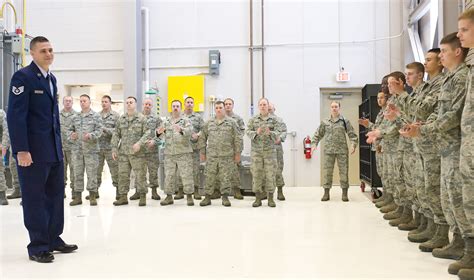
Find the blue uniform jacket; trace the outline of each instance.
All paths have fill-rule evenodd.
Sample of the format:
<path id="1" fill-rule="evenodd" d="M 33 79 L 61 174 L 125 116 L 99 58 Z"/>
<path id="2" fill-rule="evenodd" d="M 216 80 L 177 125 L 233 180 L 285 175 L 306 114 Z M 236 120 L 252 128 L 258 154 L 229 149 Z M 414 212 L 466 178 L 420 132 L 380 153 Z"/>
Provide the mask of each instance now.
<path id="1" fill-rule="evenodd" d="M 54 93 L 52 95 L 49 81 L 42 75 L 40 69 L 33 61 L 29 66 L 22 68 L 13 75 L 10 86 L 9 101 L 7 113 L 7 119 L 11 142 L 12 151 L 14 155 L 21 151 L 29 151 L 32 157 L 33 163 L 46 162 L 58 162 L 63 160 L 60 127 L 60 123 L 57 93 L 56 78 L 51 74 L 51 79 L 53 86 Z"/>

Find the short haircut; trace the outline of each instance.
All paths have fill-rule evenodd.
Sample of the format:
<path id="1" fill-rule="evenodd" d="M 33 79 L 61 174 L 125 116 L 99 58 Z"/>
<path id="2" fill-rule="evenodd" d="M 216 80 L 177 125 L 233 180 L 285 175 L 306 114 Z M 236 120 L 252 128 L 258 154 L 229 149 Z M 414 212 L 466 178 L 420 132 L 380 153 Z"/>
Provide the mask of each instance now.
<path id="1" fill-rule="evenodd" d="M 231 103 L 234 104 L 234 100 L 231 98 L 226 98 L 224 101 L 224 102 L 229 101 L 233 102 Z"/>
<path id="2" fill-rule="evenodd" d="M 403 84 L 406 84 L 406 81 L 405 74 L 399 71 L 396 71 L 391 73 L 390 72 L 389 77 L 392 77 L 398 80 L 402 80 Z"/>
<path id="3" fill-rule="evenodd" d="M 194 98 L 190 96 L 186 97 L 184 100 L 186 103 L 186 100 L 191 99 L 194 101 Z"/>
<path id="4" fill-rule="evenodd" d="M 133 99 L 136 103 L 137 101 L 137 99 L 136 98 L 132 96 L 129 96 L 125 99 Z"/>
<path id="5" fill-rule="evenodd" d="M 182 102 L 179 100 L 174 100 L 170 103 L 172 104 L 176 102 L 180 104 L 180 107 L 182 107 Z"/>
<path id="6" fill-rule="evenodd" d="M 89 99 L 90 100 L 91 100 L 89 95 L 85 94 L 83 94 L 79 96 L 81 97 L 79 98 L 85 97 Z"/>
<path id="7" fill-rule="evenodd" d="M 69 95 L 67 95 L 63 97 L 63 101 L 67 98 L 71 98 L 69 99 L 73 100 L 73 97 Z"/>
<path id="8" fill-rule="evenodd" d="M 264 100 L 267 102 L 268 105 L 270 103 L 268 99 L 264 97 L 263 97 L 259 99 L 258 103 L 259 105 L 261 101 Z"/>
<path id="9" fill-rule="evenodd" d="M 474 22 L 474 9 L 471 8 L 466 10 L 458 17 L 458 21 L 461 20 L 462 20 L 466 19 L 471 21 Z"/>
<path id="10" fill-rule="evenodd" d="M 462 56 L 463 60 L 465 59 L 469 51 L 469 48 L 463 48 L 459 39 L 456 32 L 454 32 L 447 35 L 441 40 L 440 44 L 446 44 L 450 45 L 452 49 L 455 49 L 460 48 L 462 51 Z"/>
<path id="11" fill-rule="evenodd" d="M 428 49 L 427 53 L 436 53 L 438 56 L 441 52 L 440 48 L 433 48 L 429 50 Z"/>
<path id="12" fill-rule="evenodd" d="M 425 71 L 425 69 L 423 64 L 419 62 L 414 62 L 410 63 L 406 65 L 406 69 L 413 69 L 417 71 L 419 73 L 424 73 Z"/>
<path id="13" fill-rule="evenodd" d="M 338 101 L 333 100 L 331 103 L 332 106 L 333 103 L 338 104 L 339 108 L 341 108 L 341 103 Z"/>
<path id="14" fill-rule="evenodd" d="M 217 101 L 216 100 L 215 105 L 220 105 L 225 106 L 224 101 L 219 101 L 221 100 Z"/>
<path id="15" fill-rule="evenodd" d="M 33 38 L 30 43 L 30 49 L 33 49 L 34 48 L 36 44 L 40 43 L 49 42 L 49 41 L 46 37 L 40 36 L 36 36 L 38 37 Z"/>
<path id="16" fill-rule="evenodd" d="M 106 95 L 102 96 L 102 100 L 103 99 L 105 98 L 109 100 L 109 102 L 112 102 L 111 97 L 109 95 Z"/>

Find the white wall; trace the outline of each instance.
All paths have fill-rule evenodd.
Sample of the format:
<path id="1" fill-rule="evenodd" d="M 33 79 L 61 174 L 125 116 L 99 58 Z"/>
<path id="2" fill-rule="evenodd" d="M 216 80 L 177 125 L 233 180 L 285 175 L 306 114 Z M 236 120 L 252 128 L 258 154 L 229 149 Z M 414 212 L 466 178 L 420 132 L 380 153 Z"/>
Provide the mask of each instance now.
<path id="1" fill-rule="evenodd" d="M 310 161 L 303 159 L 301 143 L 304 137 L 313 133 L 319 124 L 320 87 L 361 87 L 367 83 L 378 83 L 384 75 L 393 70 L 402 70 L 403 43 L 400 38 L 379 41 L 342 44 L 339 52 L 338 45 L 326 43 L 339 41 L 364 41 L 396 35 L 401 32 L 402 1 L 376 0 L 342 0 L 338 11 L 338 1 L 324 0 L 300 0 L 288 1 L 265 0 L 265 70 L 265 94 L 276 106 L 278 114 L 286 121 L 289 131 L 296 131 L 296 163 L 291 162 L 290 136 L 285 144 L 285 178 L 288 185 L 292 184 L 291 164 L 296 164 L 296 186 L 315 186 L 320 184 L 319 154 Z M 142 0 L 142 5 L 150 8 L 151 79 L 151 85 L 157 82 L 162 96 L 166 97 L 168 76 L 197 74 L 209 70 L 200 66 L 208 64 L 208 50 L 218 48 L 222 54 L 221 74 L 217 77 L 206 76 L 206 96 L 213 95 L 230 96 L 236 101 L 235 111 L 246 120 L 250 118 L 249 50 L 249 2 L 236 0 L 218 1 L 191 0 L 185 1 Z M 132 6 L 129 1 L 55 1 L 28 1 L 28 33 L 36 35 L 42 34 L 50 38 L 58 52 L 55 63 L 56 74 L 61 84 L 119 84 L 125 82 L 122 73 L 124 61 L 123 45 L 126 41 L 122 31 L 127 20 L 124 5 Z M 351 73 L 351 82 L 342 85 L 335 82 L 335 75 L 340 64 Z M 260 95 L 260 68 L 259 53 L 256 52 L 255 103 Z M 255 0 L 255 40 L 260 43 L 260 12 L 259 1 Z M 69 71 L 75 68 L 102 68 L 97 71 Z M 91 52 L 69 52 L 76 50 L 91 50 Z M 275 44 L 296 44 L 289 46 L 275 46 Z M 169 66 L 182 66 L 186 68 L 166 68 Z M 250 148 L 246 140 L 245 154 Z M 162 112 L 166 109 L 163 101 Z M 97 50 L 117 50 L 101 52 Z"/>

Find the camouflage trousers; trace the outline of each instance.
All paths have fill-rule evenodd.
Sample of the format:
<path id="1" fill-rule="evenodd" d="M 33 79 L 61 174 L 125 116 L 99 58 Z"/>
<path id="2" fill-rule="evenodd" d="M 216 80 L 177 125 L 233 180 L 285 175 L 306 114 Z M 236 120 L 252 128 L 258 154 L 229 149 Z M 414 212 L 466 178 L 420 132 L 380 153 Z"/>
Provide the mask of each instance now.
<path id="1" fill-rule="evenodd" d="M 112 151 L 110 150 L 100 150 L 98 157 L 99 161 L 98 163 L 97 178 L 97 182 L 98 188 L 100 188 L 102 181 L 102 174 L 105 162 L 107 162 L 111 175 L 112 181 L 112 185 L 117 188 L 118 188 L 118 175 L 119 177 L 118 162 L 112 159 Z"/>
<path id="2" fill-rule="evenodd" d="M 348 154 L 344 153 L 345 154 L 325 154 L 325 159 L 323 163 L 322 182 L 322 187 L 329 190 L 332 186 L 334 169 L 335 161 L 337 160 L 339 171 L 340 182 L 341 188 L 345 189 L 349 187 L 348 172 L 349 167 Z"/>
<path id="3" fill-rule="evenodd" d="M 385 188 L 385 179 L 383 175 L 383 153 L 379 153 L 377 152 L 375 153 L 376 169 L 377 173 L 381 179 L 383 188 L 384 188 L 384 191 L 386 191 Z"/>
<path id="4" fill-rule="evenodd" d="M 193 162 L 194 153 L 184 153 L 186 154 L 172 155 L 165 155 L 164 160 L 165 178 L 165 182 L 164 191 L 167 195 L 171 195 L 175 193 L 177 184 L 178 178 L 182 181 L 184 193 L 188 194 L 192 194 L 194 191 L 193 168 Z"/>
<path id="5" fill-rule="evenodd" d="M 119 174 L 118 178 L 119 194 L 122 195 L 127 195 L 130 189 L 130 178 L 132 170 L 135 175 L 135 185 L 138 193 L 143 194 L 147 194 L 146 181 L 146 174 L 145 155 L 134 155 L 118 154 L 118 164 Z"/>
<path id="6" fill-rule="evenodd" d="M 220 190 L 221 194 L 225 194 L 230 195 L 231 183 L 232 182 L 231 178 L 236 172 L 237 167 L 234 161 L 234 157 L 211 157 L 207 158 L 205 170 L 205 179 L 206 177 L 205 186 L 205 193 L 208 195 L 212 195 L 216 187 L 220 185 Z"/>
<path id="7" fill-rule="evenodd" d="M 460 232 L 463 237 L 474 237 L 471 224 L 469 222 L 465 214 L 463 202 L 463 190 L 461 181 L 460 166 L 459 167 L 460 161 L 459 149 L 455 150 L 456 151 L 441 155 L 441 201 L 444 214 L 447 222 L 453 232 Z"/>
<path id="8" fill-rule="evenodd" d="M 145 163 L 148 176 L 148 182 L 147 187 L 152 188 L 158 188 L 159 186 L 158 175 L 159 161 L 159 157 L 158 152 L 153 152 L 155 153 L 146 153 L 145 156 Z"/>
<path id="9" fill-rule="evenodd" d="M 87 191 L 97 192 L 98 187 L 97 184 L 98 153 L 94 153 L 72 152 L 74 167 L 74 176 L 75 180 L 74 187 L 74 192 L 84 192 L 84 174 L 87 174 Z"/>
<path id="10" fill-rule="evenodd" d="M 19 182 L 17 166 L 16 161 L 11 152 L 10 151 L 9 162 L 9 167 L 12 179 L 12 186 L 14 190 L 16 190 L 20 191 L 20 186 Z"/>
<path id="11" fill-rule="evenodd" d="M 462 189 L 463 201 L 463 205 L 468 222 L 472 225 L 474 225 L 474 192 L 473 188 L 474 180 L 474 157 L 471 155 L 460 155 L 460 166 Z"/>
<path id="12" fill-rule="evenodd" d="M 429 211 L 422 212 L 425 216 L 434 219 L 435 223 L 438 224 L 446 225 L 447 223 L 443 210 L 441 200 L 441 189 L 440 184 L 441 162 L 439 154 L 422 153 L 418 153 L 417 163 L 423 171 L 423 176 L 424 188 L 420 190 L 417 189 L 417 196 L 423 208 L 428 208 Z"/>
<path id="13" fill-rule="evenodd" d="M 199 152 L 198 150 L 194 150 L 192 154 L 192 161 L 193 179 L 194 187 L 198 187 L 199 188 L 201 184 L 200 183 L 200 176 L 199 178 L 200 170 L 200 157 Z M 177 188 L 179 189 L 183 189 L 183 184 L 181 176 L 178 176 L 177 184 Z"/>
<path id="14" fill-rule="evenodd" d="M 67 176 L 68 168 L 69 166 L 70 182 L 70 186 L 73 191 L 74 189 L 75 179 L 74 168 L 72 151 L 70 150 L 66 151 L 65 149 L 63 152 L 64 177 L 64 182 L 65 188 L 67 185 L 68 178 Z"/>
<path id="15" fill-rule="evenodd" d="M 274 151 L 265 155 L 253 153 L 251 157 L 251 163 L 250 167 L 252 178 L 252 191 L 255 193 L 260 193 L 264 192 L 273 193 L 276 187 L 275 184 L 275 174 L 277 162 L 276 161 L 276 154 Z"/>
<path id="16" fill-rule="evenodd" d="M 386 165 L 384 162 L 384 167 L 386 172 L 388 183 L 390 187 L 393 192 L 392 194 L 394 198 L 395 203 L 400 206 L 402 205 L 402 198 L 405 194 L 404 193 L 404 187 L 403 189 L 404 184 L 402 176 L 400 173 L 402 170 L 402 159 L 400 153 L 396 152 L 397 153 L 387 153 L 387 160 Z"/>
<path id="17" fill-rule="evenodd" d="M 231 177 L 231 186 L 234 188 L 239 188 L 241 187 L 240 174 L 239 169 L 241 165 L 240 161 L 239 163 L 235 164 L 237 168 L 233 169 L 233 173 Z"/>
<path id="18" fill-rule="evenodd" d="M 276 180 L 276 187 L 283 187 L 285 184 L 282 172 L 283 172 L 284 167 L 283 150 L 281 143 L 280 145 L 275 145 L 276 155 L 277 163 L 276 174 L 275 182 Z"/>
<path id="19" fill-rule="evenodd" d="M 5 192 L 7 190 L 7 186 L 5 176 L 5 168 L 3 164 L 4 163 L 0 163 L 0 192 Z"/>
<path id="20" fill-rule="evenodd" d="M 395 166 L 394 181 L 395 181 L 394 185 L 397 189 L 398 193 L 398 198 L 396 201 L 397 205 L 402 206 L 406 206 L 411 208 L 411 202 L 410 198 L 413 188 L 406 183 L 409 182 L 413 179 L 412 171 L 410 168 L 411 164 L 410 161 L 409 152 L 401 151 L 397 151 L 396 160 L 392 161 L 392 166 Z"/>
<path id="21" fill-rule="evenodd" d="M 421 207 L 420 203 L 417 198 L 417 194 L 416 190 L 423 188 L 424 182 L 423 177 L 423 171 L 416 165 L 417 157 L 416 153 L 411 149 L 403 154 L 403 165 L 402 169 L 403 173 L 403 179 L 405 187 L 405 197 L 401 198 L 403 205 L 412 208 L 414 204 L 417 209 Z"/>

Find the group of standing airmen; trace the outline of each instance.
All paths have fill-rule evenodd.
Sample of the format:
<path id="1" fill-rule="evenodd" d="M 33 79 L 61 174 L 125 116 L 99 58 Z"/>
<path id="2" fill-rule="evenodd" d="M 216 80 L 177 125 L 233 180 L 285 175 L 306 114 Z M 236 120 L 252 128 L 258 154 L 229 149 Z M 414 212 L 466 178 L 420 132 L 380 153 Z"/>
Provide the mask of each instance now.
<path id="1" fill-rule="evenodd" d="M 474 146 L 473 129 L 474 121 L 472 80 L 474 79 L 472 66 L 467 66 L 465 60 L 470 48 L 474 47 L 474 10 L 468 10 L 459 17 L 458 26 L 460 31 L 445 36 L 440 42 L 440 48 L 431 49 L 426 53 L 424 65 L 416 62 L 406 65 L 405 73 L 394 72 L 383 78 L 381 91 L 378 95 L 378 103 L 381 109 L 374 124 L 365 119 L 358 120 L 360 124 L 369 128 L 367 142 L 372 144 L 376 151 L 377 169 L 383 183 L 384 193 L 375 203 L 391 226 L 396 226 L 401 230 L 409 231 L 408 241 L 420 243 L 419 249 L 424 252 L 431 252 L 434 257 L 458 260 L 448 267 L 449 274 L 457 274 L 460 279 L 474 279 L 474 195 L 472 187 L 474 174 Z M 409 95 L 405 90 L 406 83 L 414 89 Z M 422 81 L 426 70 L 428 81 Z M 450 240 L 449 230 L 454 234 Z"/>
<path id="2" fill-rule="evenodd" d="M 152 191 L 152 199 L 160 201 L 158 175 L 160 142 L 164 141 L 164 166 L 165 176 L 163 189 L 166 196 L 161 202 L 163 206 L 173 204 L 174 200 L 186 198 L 188 207 L 194 205 L 194 199 L 202 199 L 199 191 L 201 162 L 205 162 L 205 196 L 199 205 L 206 206 L 211 204 L 211 199 L 222 198 L 223 206 L 231 206 L 228 196 L 233 195 L 235 199 L 242 199 L 239 167 L 243 148 L 243 137 L 246 132 L 251 141 L 251 171 L 253 179 L 252 188 L 256 195 L 254 207 L 262 206 L 262 199 L 268 198 L 268 206 L 276 207 L 273 197 L 274 190 L 278 187 L 278 200 L 285 200 L 283 193 L 283 154 L 282 143 L 286 137 L 286 124 L 274 114 L 274 106 L 264 98 L 259 101 L 259 114 L 250 119 L 246 130 L 243 119 L 233 112 L 234 102 L 231 98 L 215 102 L 214 108 L 215 116 L 205 122 L 199 113 L 194 112 L 194 99 L 188 96 L 184 101 L 185 108 L 182 113 L 182 102 L 178 100 L 171 101 L 172 112 L 164 120 L 152 113 L 153 99 L 144 99 L 142 113 L 137 111 L 135 97 L 126 98 L 126 112 L 121 116 L 111 109 L 112 99 L 106 95 L 102 97 L 102 111 L 97 113 L 92 110 L 90 97 L 84 93 L 80 98 L 81 112 L 73 111 L 73 100 L 71 96 L 63 97 L 63 108 L 60 113 L 62 140 L 63 144 L 65 185 L 67 184 L 67 174 L 69 169 L 72 200 L 69 206 L 82 205 L 82 193 L 84 189 L 84 174 L 88 175 L 86 188 L 89 193 L 86 197 L 92 206 L 97 205 L 104 164 L 107 161 L 116 195 L 115 206 L 126 205 L 131 200 L 139 200 L 139 206 L 145 206 L 148 189 Z M 135 194 L 128 198 L 132 176 L 136 189 Z"/>

